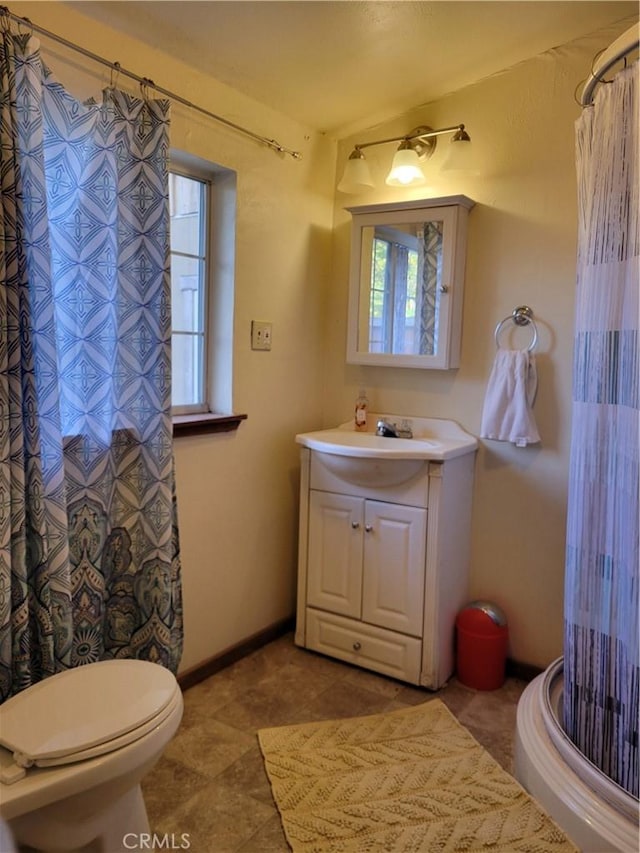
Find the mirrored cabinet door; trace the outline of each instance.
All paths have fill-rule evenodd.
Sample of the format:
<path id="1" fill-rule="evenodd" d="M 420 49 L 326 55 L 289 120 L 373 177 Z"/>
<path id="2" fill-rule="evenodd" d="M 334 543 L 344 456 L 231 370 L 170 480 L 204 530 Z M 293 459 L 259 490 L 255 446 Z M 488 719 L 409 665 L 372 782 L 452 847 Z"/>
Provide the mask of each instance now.
<path id="1" fill-rule="evenodd" d="M 351 255 L 348 346 L 347 361 L 351 363 L 442 369 L 456 368 L 459 363 L 467 215 L 474 203 L 464 195 L 445 198 L 348 208 L 353 217 Z"/>

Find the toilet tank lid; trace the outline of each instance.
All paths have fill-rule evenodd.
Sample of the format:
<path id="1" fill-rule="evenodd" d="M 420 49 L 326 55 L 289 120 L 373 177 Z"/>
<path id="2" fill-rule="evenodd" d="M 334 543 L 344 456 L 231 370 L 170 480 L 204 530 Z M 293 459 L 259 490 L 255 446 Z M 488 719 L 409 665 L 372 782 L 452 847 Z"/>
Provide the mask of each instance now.
<path id="1" fill-rule="evenodd" d="M 140 660 L 108 660 L 74 668 L 50 677 L 7 700 L 0 708 L 0 744 L 13 752 L 22 767 L 28 767 L 43 760 L 58 759 L 65 764 L 75 754 L 134 731 L 163 712 L 179 689 L 174 674 L 160 665 Z"/>

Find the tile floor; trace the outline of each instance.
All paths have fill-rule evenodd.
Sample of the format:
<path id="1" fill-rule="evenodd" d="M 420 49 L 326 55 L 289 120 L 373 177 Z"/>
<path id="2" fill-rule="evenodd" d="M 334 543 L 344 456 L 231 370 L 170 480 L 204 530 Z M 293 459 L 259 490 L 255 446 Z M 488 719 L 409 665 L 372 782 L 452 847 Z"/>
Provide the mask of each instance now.
<path id="1" fill-rule="evenodd" d="M 198 853 L 271 853 L 289 851 L 271 795 L 255 733 L 260 728 L 384 712 L 440 698 L 501 765 L 511 772 L 516 705 L 526 682 L 509 678 L 500 690 L 482 693 L 465 687 L 454 679 L 438 692 L 420 689 L 333 660 L 296 647 L 290 633 L 184 692 L 185 711 L 181 725 L 161 760 L 142 783 L 152 831 L 159 834 L 172 834 L 177 845 L 183 832 L 189 834 L 190 850 Z"/>

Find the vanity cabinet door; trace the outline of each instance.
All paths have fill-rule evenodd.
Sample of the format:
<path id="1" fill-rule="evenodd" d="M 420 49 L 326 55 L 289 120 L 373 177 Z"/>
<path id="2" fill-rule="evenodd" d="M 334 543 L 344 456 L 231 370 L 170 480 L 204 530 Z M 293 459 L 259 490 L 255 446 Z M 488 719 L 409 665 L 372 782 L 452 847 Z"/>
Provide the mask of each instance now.
<path id="1" fill-rule="evenodd" d="M 365 513 L 362 616 L 364 622 L 421 638 L 423 629 L 427 509 L 367 500 Z"/>
<path id="2" fill-rule="evenodd" d="M 360 618 L 362 586 L 362 534 L 364 515 L 364 501 L 360 498 L 312 490 L 310 494 L 308 559 L 307 604 L 338 614 Z"/>

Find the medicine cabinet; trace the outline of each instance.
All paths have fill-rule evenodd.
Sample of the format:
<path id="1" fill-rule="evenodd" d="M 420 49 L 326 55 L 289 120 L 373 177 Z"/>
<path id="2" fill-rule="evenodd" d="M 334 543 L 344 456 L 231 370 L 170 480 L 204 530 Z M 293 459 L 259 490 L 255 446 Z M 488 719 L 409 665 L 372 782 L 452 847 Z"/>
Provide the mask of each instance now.
<path id="1" fill-rule="evenodd" d="M 475 203 L 465 195 L 346 208 L 352 216 L 347 363 L 437 369 L 451 369 L 459 366 L 468 213 Z"/>

